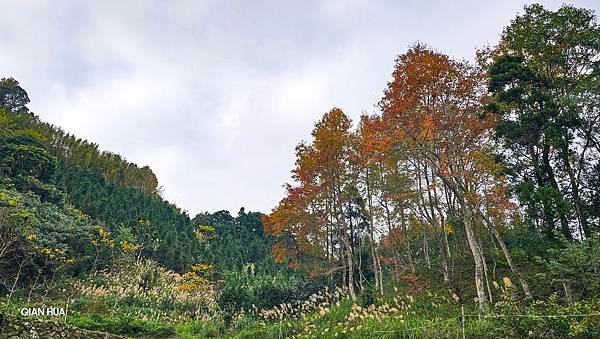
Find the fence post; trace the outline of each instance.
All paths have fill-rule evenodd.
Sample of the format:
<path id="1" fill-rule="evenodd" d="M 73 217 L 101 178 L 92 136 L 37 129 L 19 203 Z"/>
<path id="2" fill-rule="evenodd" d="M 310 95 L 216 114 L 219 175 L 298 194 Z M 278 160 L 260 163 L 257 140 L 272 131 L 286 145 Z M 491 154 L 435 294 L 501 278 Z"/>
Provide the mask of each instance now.
<path id="1" fill-rule="evenodd" d="M 464 305 L 461 305 L 461 315 L 462 331 L 462 335 L 463 339 L 465 339 L 466 338 L 465 333 L 465 322 L 464 309 Z"/>

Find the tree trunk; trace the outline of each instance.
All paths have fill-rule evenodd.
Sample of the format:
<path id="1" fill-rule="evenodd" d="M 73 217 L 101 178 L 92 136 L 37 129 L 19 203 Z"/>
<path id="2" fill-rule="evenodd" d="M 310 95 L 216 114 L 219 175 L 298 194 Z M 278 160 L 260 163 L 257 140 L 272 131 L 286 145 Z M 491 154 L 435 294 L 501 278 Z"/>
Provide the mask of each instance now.
<path id="1" fill-rule="evenodd" d="M 567 304 L 567 305 L 571 305 L 573 301 L 570 283 L 569 281 L 563 281 L 562 285 L 563 285 L 564 290 L 565 294 L 565 300 Z"/>
<path id="2" fill-rule="evenodd" d="M 493 298 L 490 286 L 488 274 L 487 264 L 484 251 L 483 252 L 483 247 L 481 241 L 481 239 L 478 243 L 479 250 L 480 252 L 483 265 L 485 281 L 488 294 L 488 296 L 490 303 L 493 303 Z"/>
<path id="3" fill-rule="evenodd" d="M 562 193 L 557 183 L 552 166 L 551 166 L 549 157 L 550 147 L 549 145 L 544 145 L 542 157 L 544 168 L 548 176 L 549 181 L 551 185 L 557 192 Z M 559 212 L 559 219 L 561 224 L 561 228 L 562 232 L 567 239 L 572 240 L 573 236 L 570 229 L 567 217 L 563 212 Z"/>
<path id="4" fill-rule="evenodd" d="M 448 237 L 445 227 L 446 223 L 444 214 L 440 207 L 440 203 L 436 203 L 435 206 L 437 210 L 440 217 L 440 229 L 442 234 L 442 238 L 445 252 L 442 258 L 445 262 L 446 270 L 447 270 L 450 263 L 451 254 L 449 246 Z M 440 201 L 437 194 L 437 190 L 434 190 L 433 192 L 435 200 L 439 202 Z M 432 169 L 432 179 L 436 184 L 436 180 Z M 445 278 L 445 282 L 447 282 L 446 280 Z"/>
<path id="5" fill-rule="evenodd" d="M 405 245 L 408 261 L 411 268 L 411 271 L 414 275 L 415 271 L 415 266 L 413 261 L 409 239 L 408 227 L 406 224 L 404 209 L 405 208 L 401 208 L 400 214 L 401 216 L 402 229 L 405 235 L 404 240 L 405 238 Z"/>
<path id="6" fill-rule="evenodd" d="M 581 201 L 579 193 L 579 184 L 577 179 L 574 173 L 568 158 L 568 146 L 565 147 L 567 148 L 563 150 L 562 155 L 563 162 L 570 181 L 571 186 L 573 203 L 578 220 L 580 236 L 581 240 L 585 239 L 587 232 L 589 235 L 587 220 L 583 213 L 581 205 Z"/>
<path id="7" fill-rule="evenodd" d="M 367 169 L 366 187 L 370 221 L 369 234 L 371 250 L 371 254 L 373 263 L 373 269 L 375 280 L 375 288 L 379 290 L 381 295 L 383 295 L 383 285 L 381 279 L 381 268 L 378 256 L 378 251 L 375 243 L 374 234 L 374 220 L 373 213 L 372 194 L 370 186 L 370 178 L 369 173 L 371 172 Z"/>
<path id="8" fill-rule="evenodd" d="M 350 295 L 353 301 L 356 301 L 356 296 L 354 288 L 353 265 L 353 257 L 352 250 L 349 244 L 350 243 L 346 243 L 347 248 L 346 253 L 348 269 L 348 286 Z"/>
<path id="9" fill-rule="evenodd" d="M 511 271 L 514 275 L 518 278 L 523 290 L 526 299 L 533 299 L 528 285 L 526 281 L 514 265 L 509 251 L 506 245 L 498 231 L 495 226 L 487 216 L 479 210 L 480 217 L 481 216 L 491 232 L 500 246 Z"/>
<path id="10" fill-rule="evenodd" d="M 363 242 L 362 237 L 359 237 L 359 254 L 358 258 L 359 262 L 358 264 L 359 276 L 359 283 L 360 291 L 364 291 L 364 287 L 363 280 L 364 277 L 362 269 L 362 254 L 360 250 L 363 246 Z"/>
<path id="11" fill-rule="evenodd" d="M 381 204 L 384 208 L 385 212 L 386 221 L 388 229 L 388 234 L 392 234 L 393 232 L 392 222 L 388 205 L 387 200 L 383 199 Z M 392 245 L 392 251 L 394 271 L 394 281 L 397 282 L 399 274 L 398 270 L 399 262 L 398 260 L 399 256 L 397 252 L 398 252 L 394 245 L 393 247 Z M 410 253 L 408 253 L 409 255 L 409 261 L 412 266 L 412 258 L 410 257 Z"/>
<path id="12" fill-rule="evenodd" d="M 20 277 L 22 270 L 22 269 L 24 265 L 22 261 L 19 265 L 19 270 L 18 268 L 17 274 L 11 288 L 10 288 L 9 292 L 10 292 L 7 299 L 7 303 L 6 307 L 8 308 L 10 306 L 11 300 L 13 295 L 16 290 L 16 287 Z M 8 290 L 8 286 L 6 286 L 7 288 Z"/>
<path id="13" fill-rule="evenodd" d="M 372 264 L 375 281 L 375 288 L 378 289 L 380 284 L 379 279 L 378 271 L 377 254 L 375 248 L 375 244 L 374 244 L 372 232 L 371 231 L 370 238 L 370 244 L 371 248 L 370 250 L 372 258 Z"/>
<path id="14" fill-rule="evenodd" d="M 475 282 L 477 295 L 480 311 L 484 312 L 488 309 L 486 294 L 484 284 L 484 270 L 482 258 L 476 239 L 472 223 L 471 212 L 467 209 L 463 200 L 463 220 L 468 243 L 474 260 L 475 268 Z"/>
<path id="15" fill-rule="evenodd" d="M 421 197 L 421 203 L 425 206 L 429 206 L 429 213 L 424 206 L 423 213 L 432 227 L 435 240 L 441 255 L 441 260 L 440 264 L 442 269 L 444 283 L 448 283 L 450 275 L 449 272 L 449 263 L 450 253 L 448 245 L 447 238 L 444 228 L 444 216 L 437 202 L 437 195 L 435 186 L 436 182 L 433 170 L 431 172 L 431 182 L 430 184 L 428 167 L 425 163 L 424 167 L 425 175 L 425 182 L 427 189 L 427 193 L 428 203 L 426 204 L 422 194 Z M 419 191 L 423 189 L 421 181 L 421 174 L 417 174 Z M 431 183 L 433 183 L 433 197 L 430 190 Z M 435 212 L 437 210 L 440 217 L 439 222 Z"/>
<path id="16" fill-rule="evenodd" d="M 378 256 L 377 261 L 377 263 L 379 271 L 380 292 L 381 296 L 382 295 L 384 294 L 383 279 L 383 275 L 382 270 L 381 261 Z"/>
<path id="17" fill-rule="evenodd" d="M 426 261 L 428 269 L 431 269 L 431 263 L 429 253 L 428 243 L 427 239 L 427 235 L 425 229 L 423 231 L 423 249 L 425 256 Z"/>

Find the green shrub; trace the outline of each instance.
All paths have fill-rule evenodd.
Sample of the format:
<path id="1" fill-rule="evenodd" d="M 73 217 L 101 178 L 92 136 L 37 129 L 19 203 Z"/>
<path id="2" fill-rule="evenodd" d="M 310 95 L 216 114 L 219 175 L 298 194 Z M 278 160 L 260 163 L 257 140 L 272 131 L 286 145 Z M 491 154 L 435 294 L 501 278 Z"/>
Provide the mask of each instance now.
<path id="1" fill-rule="evenodd" d="M 71 325 L 81 328 L 91 330 L 108 332 L 121 335 L 134 336 L 143 336 L 164 337 L 176 334 L 173 326 L 168 325 L 152 321 L 148 321 L 120 316 L 116 317 L 99 314 L 92 314 L 90 315 L 80 315 L 68 317 L 67 322 Z"/>
<path id="2" fill-rule="evenodd" d="M 228 324 L 234 315 L 240 312 L 242 309 L 247 311 L 255 308 L 260 309 L 268 309 L 283 303 L 289 303 L 298 300 L 306 300 L 310 295 L 323 289 L 323 283 L 318 280 L 310 280 L 299 275 L 294 275 L 287 273 L 279 272 L 275 275 L 271 275 L 256 273 L 249 269 L 244 268 L 241 272 L 231 271 L 224 273 L 225 283 L 222 287 L 217 302 L 224 313 L 225 320 Z"/>

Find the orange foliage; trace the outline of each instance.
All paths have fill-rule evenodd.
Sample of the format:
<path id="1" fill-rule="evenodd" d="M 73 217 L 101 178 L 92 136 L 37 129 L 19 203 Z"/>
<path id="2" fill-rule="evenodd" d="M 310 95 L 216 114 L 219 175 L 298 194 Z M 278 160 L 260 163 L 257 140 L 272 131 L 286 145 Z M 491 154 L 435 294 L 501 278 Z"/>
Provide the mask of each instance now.
<path id="1" fill-rule="evenodd" d="M 360 188 L 353 185 L 366 169 L 368 181 L 371 169 L 382 177 L 375 188 L 382 199 L 406 202 L 421 194 L 436 193 L 445 187 L 474 207 L 485 206 L 487 210 L 500 215 L 513 209 L 505 183 L 497 178 L 503 171 L 489 149 L 489 139 L 497 121 L 496 117 L 485 112 L 484 107 L 486 88 L 485 78 L 482 70 L 464 61 L 457 61 L 418 43 L 396 59 L 395 68 L 379 105 L 382 115 L 362 115 L 356 133 L 351 132 L 351 121 L 340 108 L 334 108 L 325 114 L 312 131 L 312 141 L 300 143 L 296 148 L 296 162 L 292 174 L 294 185 L 286 185 L 286 195 L 272 212 L 263 218 L 266 233 L 277 238 L 278 242 L 273 247 L 273 255 L 278 263 L 287 261 L 296 268 L 300 257 L 323 261 L 333 250 L 334 246 L 349 246 L 346 207 Z M 399 227 L 391 228 L 381 240 L 381 246 L 397 250 L 410 233 Z M 416 190 L 409 173 L 418 174 L 419 185 Z M 422 176 L 434 179 L 421 185 Z M 455 231 L 451 228 L 444 228 L 448 235 Z"/>
<path id="2" fill-rule="evenodd" d="M 332 242 L 331 238 L 334 233 L 326 229 L 334 227 L 332 220 L 335 220 L 335 208 L 338 208 L 340 202 L 334 199 L 344 199 L 339 193 L 340 187 L 347 178 L 347 167 L 355 155 L 351 152 L 354 140 L 354 136 L 350 133 L 351 121 L 339 108 L 333 108 L 316 124 L 312 134 L 313 139 L 312 143 L 300 143 L 296 148 L 296 162 L 292 174 L 295 184 L 285 186 L 287 194 L 270 214 L 263 218 L 264 228 L 267 234 L 274 236 L 280 241 L 273 248 L 273 254 L 280 263 L 286 258 L 292 259 L 289 264 L 295 268 L 298 264 L 295 260 L 301 255 L 319 260 L 323 260 Z"/>
<path id="3" fill-rule="evenodd" d="M 280 243 L 275 243 L 272 247 L 272 254 L 275 260 L 275 262 L 280 263 L 284 262 L 287 257 L 287 252 L 284 246 Z"/>

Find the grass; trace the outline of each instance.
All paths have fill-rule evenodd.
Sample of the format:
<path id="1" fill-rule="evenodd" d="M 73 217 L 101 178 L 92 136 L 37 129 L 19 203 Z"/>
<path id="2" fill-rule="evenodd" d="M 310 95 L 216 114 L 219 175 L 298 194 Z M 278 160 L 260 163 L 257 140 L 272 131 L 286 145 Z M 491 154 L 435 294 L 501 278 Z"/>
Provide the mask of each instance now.
<path id="1" fill-rule="evenodd" d="M 181 322 L 175 326 L 175 330 L 177 335 L 182 338 L 205 338 L 218 337 L 222 335 L 225 331 L 225 327 L 223 323 L 219 321 L 215 321 L 211 322 L 204 321 L 188 320 L 190 321 Z"/>
<path id="2" fill-rule="evenodd" d="M 134 336 L 141 336 L 164 337 L 171 336 L 176 334 L 175 328 L 171 325 L 153 321 L 143 320 L 126 317 L 118 317 L 100 314 L 79 314 L 67 317 L 67 324 L 89 330 L 108 332 L 121 335 Z"/>
<path id="3" fill-rule="evenodd" d="M 444 300 L 434 294 L 419 297 L 402 310 L 400 314 L 377 316 L 375 311 L 366 311 L 364 306 L 358 312 L 349 301 L 345 301 L 336 306 L 332 306 L 327 313 L 314 312 L 303 316 L 296 320 L 273 321 L 264 323 L 257 320 L 235 332 L 229 332 L 227 336 L 242 338 L 276 338 L 280 337 L 317 338 L 418 338 L 440 337 L 462 338 L 463 334 L 468 338 L 521 337 L 525 336 L 544 337 L 578 337 L 583 338 L 600 336 L 600 316 L 596 315 L 598 310 L 596 301 L 584 302 L 570 306 L 562 306 L 552 302 L 524 305 L 512 305 L 512 310 L 501 304 L 493 308 L 490 314 L 479 318 L 476 305 L 465 305 L 464 330 L 461 315 L 461 306 L 454 301 Z M 381 300 L 375 304 L 380 306 L 391 301 Z M 579 314 L 588 314 L 580 318 Z M 362 316 L 356 317 L 357 312 Z"/>
<path id="4" fill-rule="evenodd" d="M 67 316 L 67 323 L 81 328 L 137 337 L 223 338 L 279 338 L 283 337 L 306 338 L 413 338 L 443 337 L 462 338 L 463 332 L 467 338 L 492 337 L 600 337 L 600 316 L 596 315 L 600 309 L 600 301 L 596 299 L 579 302 L 569 306 L 562 305 L 556 296 L 548 299 L 527 304 L 513 299 L 512 295 L 500 296 L 488 315 L 479 318 L 476 304 L 464 304 L 465 321 L 463 330 L 461 305 L 448 296 L 448 290 L 439 290 L 435 293 L 425 292 L 415 298 L 402 295 L 390 295 L 374 300 L 372 304 L 359 299 L 356 304 L 347 299 L 306 312 L 301 312 L 268 321 L 250 313 L 236 317 L 228 324 L 222 317 L 216 316 L 209 320 L 188 320 L 175 322 L 144 320 L 122 313 L 113 314 L 101 313 L 104 309 L 89 302 L 83 303 L 82 311 L 74 310 Z M 14 316 L 19 308 L 26 305 L 16 299 L 9 310 Z"/>

